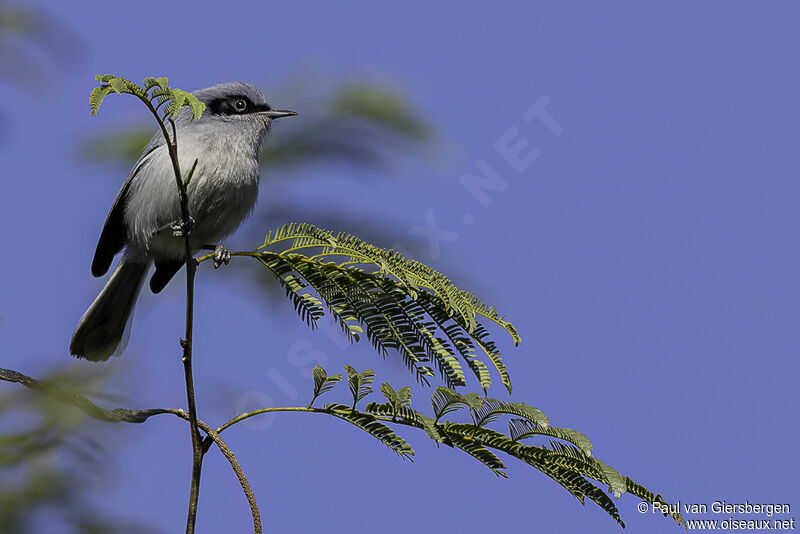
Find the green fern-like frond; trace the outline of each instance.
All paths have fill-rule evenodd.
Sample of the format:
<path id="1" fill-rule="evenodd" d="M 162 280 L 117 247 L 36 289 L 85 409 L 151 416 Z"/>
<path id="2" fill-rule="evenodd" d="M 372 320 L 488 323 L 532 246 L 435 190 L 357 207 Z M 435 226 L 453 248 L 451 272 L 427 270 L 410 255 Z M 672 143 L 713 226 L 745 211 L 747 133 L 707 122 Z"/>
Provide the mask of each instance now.
<path id="1" fill-rule="evenodd" d="M 292 303 L 295 310 L 303 321 L 314 330 L 318 325 L 319 319 L 324 315 L 324 311 L 321 301 L 309 293 L 302 292 L 308 285 L 303 278 L 292 275 L 292 268 L 284 262 L 271 262 L 261 261 L 275 276 L 278 281 L 284 289 L 287 296 Z"/>
<path id="2" fill-rule="evenodd" d="M 543 427 L 549 427 L 549 422 L 546 416 L 538 409 L 523 403 L 516 402 L 512 403 L 505 402 L 494 399 L 485 399 L 484 403 L 475 416 L 475 421 L 478 426 L 483 426 L 495 420 L 501 415 L 505 414 L 510 415 L 516 415 Z"/>
<path id="3" fill-rule="evenodd" d="M 462 328 L 449 314 L 446 309 L 437 305 L 435 298 L 424 292 L 416 301 L 434 322 L 436 326 L 446 337 L 474 374 L 483 390 L 487 391 L 491 385 L 491 376 L 485 363 L 477 358 L 474 344 L 471 337 Z M 454 387 L 448 383 L 448 387 Z"/>
<path id="4" fill-rule="evenodd" d="M 188 92 L 177 89 L 172 89 L 171 98 L 171 102 L 168 108 L 167 113 L 170 117 L 175 118 L 183 107 L 189 107 L 192 115 L 193 119 L 199 119 L 205 109 L 205 104 L 199 101 L 195 96 Z"/>
<path id="5" fill-rule="evenodd" d="M 421 416 L 422 428 L 433 441 L 436 442 L 437 446 L 441 443 L 451 446 L 453 446 L 446 434 L 442 430 L 442 426 L 434 419 L 423 416 Z"/>
<path id="6" fill-rule="evenodd" d="M 425 340 L 428 353 L 431 361 L 434 362 L 446 384 L 450 387 L 465 386 L 466 380 L 461 366 L 458 360 L 455 356 L 455 353 L 448 341 L 435 335 L 433 329 L 421 328 L 419 331 Z"/>
<path id="7" fill-rule="evenodd" d="M 97 115 L 99 108 L 102 103 L 104 99 L 112 90 L 111 85 L 105 85 L 93 89 L 90 95 L 89 101 L 91 113 L 92 116 Z"/>
<path id="8" fill-rule="evenodd" d="M 627 485 L 624 478 L 620 473 L 610 466 L 598 459 L 593 460 L 597 466 L 598 464 L 605 476 L 605 480 L 609 487 L 608 491 L 613 494 L 615 498 L 619 498 L 623 494 L 627 492 Z"/>
<path id="9" fill-rule="evenodd" d="M 189 107 L 191 111 L 193 119 L 197 120 L 200 118 L 205 110 L 205 104 L 199 101 L 193 94 L 189 93 L 185 93 L 186 97 L 184 106 L 185 105 Z"/>
<path id="10" fill-rule="evenodd" d="M 512 388 L 509 374 L 505 365 L 502 361 L 501 354 L 497 349 L 495 343 L 489 339 L 489 332 L 481 325 L 477 325 L 475 329 L 472 333 L 472 337 L 492 363 L 500 376 L 503 386 L 504 384 L 510 395 Z"/>
<path id="11" fill-rule="evenodd" d="M 167 77 L 155 78 L 151 77 L 145 78 L 143 87 L 125 78 L 112 75 L 99 75 L 94 78 L 100 85 L 90 93 L 90 109 L 92 115 L 96 115 L 103 100 L 109 93 L 128 94 L 135 96 L 148 104 L 153 112 L 157 111 L 163 104 L 168 104 L 166 117 L 174 118 L 180 112 L 183 107 L 189 107 L 193 118 L 199 120 L 206 106 L 190 93 L 179 89 L 169 87 Z"/>
<path id="12" fill-rule="evenodd" d="M 583 477 L 588 477 L 609 485 L 609 490 L 616 496 L 620 495 L 625 489 L 621 476 L 607 465 L 587 455 L 578 448 L 556 442 L 550 442 L 550 448 L 524 445 L 495 430 L 471 424 L 445 423 L 443 427 L 445 433 L 452 441 L 458 437 L 475 441 L 482 446 L 502 451 L 523 461 L 555 480 L 582 502 L 584 497 L 588 497 L 621 523 L 617 508 L 604 492 Z"/>
<path id="13" fill-rule="evenodd" d="M 615 470 L 601 461 L 592 457 L 579 448 L 560 442 L 551 440 L 549 443 L 549 449 L 556 454 L 558 459 L 553 461 L 564 467 L 574 470 L 582 475 L 607 484 L 610 492 L 617 498 L 626 492 L 626 486 L 624 478 Z M 566 459 L 575 460 L 571 463 Z"/>
<path id="14" fill-rule="evenodd" d="M 157 77 L 159 78 L 152 77 L 148 77 L 144 79 L 144 88 L 145 92 L 148 92 L 155 87 L 164 88 L 168 86 L 168 77 Z"/>
<path id="15" fill-rule="evenodd" d="M 500 459 L 495 454 L 490 451 L 479 442 L 471 438 L 458 435 L 448 435 L 449 442 L 454 446 L 470 455 L 478 460 L 491 470 L 495 475 L 508 479 L 508 475 L 503 471 L 506 467 Z"/>
<path id="16" fill-rule="evenodd" d="M 171 117 L 175 118 L 182 107 L 183 107 L 186 101 L 186 96 L 188 93 L 178 90 L 173 90 L 172 99 L 167 111 L 167 112 Z"/>
<path id="17" fill-rule="evenodd" d="M 413 461 L 414 451 L 403 438 L 399 436 L 391 429 L 379 421 L 371 414 L 357 411 L 345 405 L 339 404 L 330 404 L 325 406 L 325 411 L 358 427 L 365 431 L 380 441 L 404 459 L 408 459 Z"/>
<path id="18" fill-rule="evenodd" d="M 357 403 L 372 392 L 372 384 L 374 380 L 375 374 L 373 370 L 367 369 L 359 373 L 350 365 L 345 365 L 344 367 L 348 375 L 348 383 L 353 399 L 353 403 L 352 407 L 354 411 Z"/>
<path id="19" fill-rule="evenodd" d="M 555 438 L 569 442 L 575 445 L 588 456 L 592 455 L 593 446 L 587 437 L 576 431 L 566 428 L 546 427 L 527 419 L 511 419 L 509 422 L 509 433 L 513 440 L 518 441 L 536 436 L 546 436 Z"/>
<path id="20" fill-rule="evenodd" d="M 311 402 L 309 403 L 309 407 L 313 405 L 314 401 L 321 395 L 333 388 L 338 382 L 342 380 L 342 375 L 328 375 L 325 369 L 319 366 L 315 366 L 312 372 L 314 382 L 313 395 Z"/>
<path id="21" fill-rule="evenodd" d="M 395 414 L 399 413 L 401 409 L 410 405 L 412 396 L 411 389 L 409 386 L 404 387 L 396 391 L 387 383 L 383 383 L 380 389 L 381 393 L 386 397 L 392 407 Z"/>
<path id="22" fill-rule="evenodd" d="M 421 414 L 409 406 L 398 407 L 389 402 L 383 403 L 370 402 L 366 407 L 365 411 L 372 414 L 391 418 L 393 422 L 397 422 L 415 426 L 422 429 L 426 429 L 426 418 Z"/>
<path id="23" fill-rule="evenodd" d="M 324 247 L 316 257 L 331 259 L 337 257 L 346 259 L 348 264 L 374 265 L 381 273 L 391 275 L 413 292 L 420 288 L 428 289 L 447 305 L 452 312 L 458 313 L 470 332 L 476 327 L 476 315 L 480 315 L 500 325 L 509 333 L 516 344 L 520 343 L 520 338 L 515 328 L 501 317 L 494 308 L 482 302 L 469 292 L 459 290 L 442 274 L 421 263 L 404 258 L 401 254 L 395 251 L 382 249 L 366 243 L 354 236 L 344 233 L 334 234 L 305 223 L 292 223 L 268 234 L 260 250 L 276 243 L 290 241 L 291 245 L 287 252 L 319 247 Z"/>
<path id="24" fill-rule="evenodd" d="M 115 77 L 108 80 L 107 82 L 114 92 L 121 94 L 130 94 L 138 96 L 142 96 L 144 94 L 144 90 L 139 86 L 133 82 L 124 78 Z"/>
<path id="25" fill-rule="evenodd" d="M 166 86 L 159 86 L 158 88 L 154 88 L 150 96 L 151 101 L 155 103 L 155 109 L 158 110 L 165 104 L 167 104 L 171 102 L 174 95 L 173 91 L 170 87 Z"/>
<path id="26" fill-rule="evenodd" d="M 669 509 L 670 513 L 664 513 L 663 516 L 669 516 L 679 525 L 688 528 L 685 520 L 679 512 L 673 512 L 671 507 L 666 507 L 667 503 L 660 494 L 655 494 L 651 491 L 643 486 L 635 482 L 626 476 L 625 479 L 627 492 L 651 504 L 656 503 L 663 505 L 661 509 Z"/>
<path id="27" fill-rule="evenodd" d="M 454 288 L 444 276 L 394 252 L 375 248 L 347 234 L 333 234 L 310 225 L 290 224 L 268 233 L 264 243 L 253 255 L 273 270 L 296 295 L 314 289 L 346 333 L 353 337 L 348 325 L 357 322 L 376 349 L 385 356 L 387 350 L 397 350 L 409 368 L 424 378 L 424 370 L 437 367 L 447 387 L 438 387 L 431 399 L 435 419 L 427 418 L 410 406 L 410 389 L 397 391 L 386 383 L 380 388 L 388 402 L 367 404 L 366 412 L 381 422 L 412 426 L 423 430 L 437 443 L 460 449 L 479 460 L 499 476 L 505 476 L 503 463 L 497 455 L 498 451 L 519 459 L 554 480 L 583 503 L 588 497 L 622 525 L 618 510 L 611 499 L 627 491 L 625 479 L 615 470 L 592 456 L 592 445 L 584 435 L 569 429 L 551 427 L 547 417 L 537 408 L 523 403 L 484 398 L 475 393 L 459 394 L 452 388 L 463 383 L 463 371 L 452 362 L 465 361 L 483 389 L 487 389 L 492 381 L 486 363 L 491 362 L 507 389 L 511 390 L 510 378 L 496 346 L 484 324 L 486 319 L 501 325 L 518 341 L 516 331 L 492 308 L 471 295 Z M 360 374 L 348 368 L 349 384 L 355 405 L 372 390 L 362 388 Z M 474 423 L 459 423 L 443 420 L 449 413 L 467 407 Z M 509 423 L 509 436 L 488 427 L 502 416 L 516 416 Z M 535 436 L 544 436 L 556 440 L 542 445 L 531 445 L 520 442 Z M 608 485 L 607 493 L 598 484 Z"/>
<path id="28" fill-rule="evenodd" d="M 404 258 L 401 254 L 370 245 L 349 234 L 341 233 L 335 234 L 308 224 L 292 223 L 268 232 L 263 245 L 253 254 L 281 279 L 291 272 L 305 280 L 324 300 L 335 319 L 352 340 L 352 323 L 358 323 L 378 352 L 384 355 L 391 349 L 396 350 L 420 382 L 426 383 L 436 368 L 449 389 L 466 385 L 466 379 L 459 358 L 466 363 L 484 390 L 492 384 L 487 364 L 479 358 L 477 350 L 493 365 L 507 389 L 511 391 L 510 377 L 497 348 L 480 320 L 497 323 L 510 334 L 515 344 L 520 341 L 514 326 L 503 319 L 495 309 L 479 300 L 472 294 L 458 289 L 442 274 L 418 262 Z"/>
<path id="29" fill-rule="evenodd" d="M 461 408 L 466 407 L 474 412 L 478 412 L 483 405 L 483 400 L 479 395 L 472 393 L 463 395 L 444 387 L 438 387 L 431 398 L 432 407 L 437 421 L 445 415 Z"/>
<path id="30" fill-rule="evenodd" d="M 540 470 L 562 486 L 574 496 L 583 504 L 587 497 L 598 505 L 622 527 L 625 527 L 618 510 L 612 499 L 601 489 L 576 472 L 556 467 L 552 468 L 547 467 Z"/>

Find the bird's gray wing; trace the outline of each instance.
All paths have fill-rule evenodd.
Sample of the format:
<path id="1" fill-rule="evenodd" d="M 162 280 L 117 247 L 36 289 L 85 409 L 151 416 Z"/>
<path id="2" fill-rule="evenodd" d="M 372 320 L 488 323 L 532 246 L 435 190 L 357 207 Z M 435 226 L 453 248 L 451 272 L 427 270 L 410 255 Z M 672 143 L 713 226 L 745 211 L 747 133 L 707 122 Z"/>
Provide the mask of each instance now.
<path id="1" fill-rule="evenodd" d="M 127 194 L 131 184 L 150 156 L 156 149 L 165 143 L 161 133 L 157 132 L 146 146 L 120 190 L 109 212 L 96 248 L 91 268 L 93 276 L 98 277 L 104 275 L 108 270 L 115 255 L 123 249 L 127 242 L 127 233 L 125 225 L 125 209 Z"/>

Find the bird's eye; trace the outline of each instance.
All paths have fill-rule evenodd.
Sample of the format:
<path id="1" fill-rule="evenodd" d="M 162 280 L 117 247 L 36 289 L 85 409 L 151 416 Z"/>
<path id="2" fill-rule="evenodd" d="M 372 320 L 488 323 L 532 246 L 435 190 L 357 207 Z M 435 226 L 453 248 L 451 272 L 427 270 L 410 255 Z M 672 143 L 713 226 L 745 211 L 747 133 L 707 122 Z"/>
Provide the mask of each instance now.
<path id="1" fill-rule="evenodd" d="M 245 111 L 247 108 L 247 104 L 246 100 L 239 98 L 240 99 L 235 99 L 232 104 L 235 111 L 240 113 Z"/>

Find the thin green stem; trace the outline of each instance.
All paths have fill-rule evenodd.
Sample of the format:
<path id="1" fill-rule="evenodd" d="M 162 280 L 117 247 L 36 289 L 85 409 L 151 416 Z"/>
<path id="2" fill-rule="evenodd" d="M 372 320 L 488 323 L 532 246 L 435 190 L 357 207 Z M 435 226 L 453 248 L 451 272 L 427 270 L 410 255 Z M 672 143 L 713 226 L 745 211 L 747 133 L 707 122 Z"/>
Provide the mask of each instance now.
<path id="1" fill-rule="evenodd" d="M 220 434 L 230 427 L 240 422 L 253 417 L 269 413 L 290 412 L 315 413 L 336 416 L 335 412 L 321 408 L 305 407 L 273 407 L 269 408 L 263 408 L 240 414 L 217 428 L 215 432 Z M 374 418 L 378 420 L 400 424 L 417 428 L 417 426 L 412 424 L 406 423 L 402 421 L 394 420 L 390 417 L 371 414 Z M 211 441 L 208 437 L 204 439 Z"/>

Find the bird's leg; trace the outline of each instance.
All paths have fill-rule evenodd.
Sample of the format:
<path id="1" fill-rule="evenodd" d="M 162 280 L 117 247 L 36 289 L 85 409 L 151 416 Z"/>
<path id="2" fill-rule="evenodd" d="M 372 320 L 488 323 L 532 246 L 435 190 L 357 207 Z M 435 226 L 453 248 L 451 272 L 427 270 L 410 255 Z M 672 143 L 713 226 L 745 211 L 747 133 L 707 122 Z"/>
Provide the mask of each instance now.
<path id="1" fill-rule="evenodd" d="M 176 221 L 165 224 L 155 230 L 152 234 L 154 236 L 166 230 L 171 230 L 174 237 L 183 237 L 184 233 L 190 234 L 194 227 L 194 221 L 192 217 L 190 217 L 186 222 Z"/>
<path id="2" fill-rule="evenodd" d="M 192 231 L 194 227 L 195 223 L 194 219 L 190 216 L 187 220 L 183 221 L 177 221 L 169 224 L 168 226 L 172 231 L 172 235 L 175 237 L 183 237 L 186 235 L 188 236 Z"/>
<path id="3" fill-rule="evenodd" d="M 223 245 L 219 244 L 217 245 L 203 245 L 201 248 L 205 250 L 213 250 L 215 254 L 213 265 L 215 269 L 219 268 L 223 264 L 228 265 L 231 258 L 231 254 L 229 250 Z"/>

